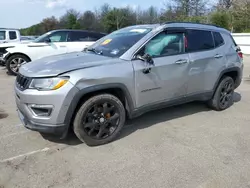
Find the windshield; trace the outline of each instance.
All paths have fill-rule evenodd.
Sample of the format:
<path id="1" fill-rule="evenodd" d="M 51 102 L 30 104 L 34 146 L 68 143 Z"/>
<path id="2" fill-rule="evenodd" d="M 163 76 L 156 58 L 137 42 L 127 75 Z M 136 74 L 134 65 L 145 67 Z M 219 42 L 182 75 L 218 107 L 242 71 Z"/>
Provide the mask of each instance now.
<path id="1" fill-rule="evenodd" d="M 6 35 L 4 34 L 7 32 L 3 31 L 0 31 L 0 40 L 5 40 L 6 39 Z"/>
<path id="2" fill-rule="evenodd" d="M 131 28 L 126 28 L 118 30 L 104 37 L 89 48 L 95 49 L 94 50 L 94 52 L 97 52 L 102 55 L 112 57 L 119 57 L 122 55 L 144 36 L 152 30 L 152 28 L 142 27 L 129 27 Z"/>
<path id="3" fill-rule="evenodd" d="M 34 42 L 44 42 L 47 37 L 47 36 L 51 34 L 51 32 L 48 32 L 44 34 L 35 39 Z"/>

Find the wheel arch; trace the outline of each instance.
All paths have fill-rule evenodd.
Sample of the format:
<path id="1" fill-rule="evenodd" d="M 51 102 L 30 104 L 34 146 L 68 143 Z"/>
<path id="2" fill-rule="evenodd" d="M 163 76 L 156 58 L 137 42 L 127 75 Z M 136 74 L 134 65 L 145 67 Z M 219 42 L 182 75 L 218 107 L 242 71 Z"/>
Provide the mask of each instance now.
<path id="1" fill-rule="evenodd" d="M 10 58 L 11 57 L 15 55 L 20 55 L 24 56 L 30 60 L 31 62 L 31 58 L 27 55 L 23 53 L 19 52 L 14 52 L 16 53 L 11 53 L 7 55 L 5 59 L 6 59 L 7 62 Z"/>
<path id="2" fill-rule="evenodd" d="M 219 76 L 215 84 L 213 90 L 213 94 L 216 90 L 216 89 L 218 86 L 221 80 L 224 76 L 228 76 L 232 77 L 235 83 L 235 88 L 237 88 L 240 84 L 240 75 L 241 75 L 240 71 L 241 71 L 239 67 L 230 67 L 232 68 L 228 68 L 222 71 Z"/>
<path id="3" fill-rule="evenodd" d="M 79 90 L 79 91 L 73 98 L 68 109 L 65 117 L 66 125 L 71 126 L 74 119 L 77 111 L 83 103 L 91 97 L 100 94 L 106 93 L 111 94 L 115 96 L 120 99 L 124 106 L 126 111 L 126 115 L 130 118 L 133 110 L 134 108 L 134 104 L 131 96 L 128 89 L 127 88 L 124 84 L 118 83 L 115 83 L 111 84 L 104 84 L 92 86 L 85 88 Z"/>

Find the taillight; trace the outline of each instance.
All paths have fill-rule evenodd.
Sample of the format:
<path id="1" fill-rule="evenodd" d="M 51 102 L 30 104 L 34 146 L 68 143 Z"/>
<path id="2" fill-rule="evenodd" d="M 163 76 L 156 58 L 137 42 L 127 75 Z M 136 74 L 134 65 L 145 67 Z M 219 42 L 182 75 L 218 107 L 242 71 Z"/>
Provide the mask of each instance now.
<path id="1" fill-rule="evenodd" d="M 243 59 L 243 53 L 241 52 L 241 48 L 238 46 L 236 46 L 236 52 L 237 52 L 239 57 L 242 59 Z"/>
<path id="2" fill-rule="evenodd" d="M 239 57 L 243 59 L 243 54 L 240 50 L 238 53 Z"/>
<path id="3" fill-rule="evenodd" d="M 186 49 L 188 47 L 188 43 L 187 38 L 188 37 L 184 36 L 184 44 Z"/>

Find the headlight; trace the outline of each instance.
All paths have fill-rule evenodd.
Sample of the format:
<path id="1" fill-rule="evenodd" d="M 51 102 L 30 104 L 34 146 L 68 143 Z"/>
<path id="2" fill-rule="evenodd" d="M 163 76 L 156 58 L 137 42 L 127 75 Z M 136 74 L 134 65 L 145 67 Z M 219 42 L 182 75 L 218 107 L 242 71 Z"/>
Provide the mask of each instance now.
<path id="1" fill-rule="evenodd" d="M 33 79 L 31 83 L 29 88 L 33 89 L 44 90 L 55 90 L 60 88 L 67 83 L 69 78 L 67 77 L 63 77 L 59 78 L 41 78 Z"/>

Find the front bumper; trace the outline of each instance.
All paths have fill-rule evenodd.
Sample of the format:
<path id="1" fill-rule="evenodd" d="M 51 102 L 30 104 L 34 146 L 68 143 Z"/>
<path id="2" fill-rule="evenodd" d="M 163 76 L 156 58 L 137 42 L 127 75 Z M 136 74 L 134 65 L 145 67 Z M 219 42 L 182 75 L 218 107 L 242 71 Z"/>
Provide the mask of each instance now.
<path id="1" fill-rule="evenodd" d="M 67 131 L 67 126 L 65 124 L 54 126 L 55 125 L 50 125 L 38 123 L 33 122 L 26 117 L 21 113 L 19 109 L 17 110 L 19 118 L 24 126 L 28 129 L 35 131 L 37 131 L 42 133 L 55 134 L 53 135 L 63 136 Z"/>
<path id="2" fill-rule="evenodd" d="M 23 91 L 19 90 L 15 85 L 15 96 L 18 114 L 20 119 L 25 127 L 29 129 L 43 133 L 50 133 L 63 136 L 67 131 L 69 126 L 69 122 L 66 117 L 67 111 L 68 113 L 69 106 L 74 96 L 79 90 L 75 87 L 69 82 L 57 90 L 49 91 L 40 91 L 33 89 L 27 89 Z M 49 111 L 46 111 L 45 105 L 50 107 Z M 49 112 L 48 114 L 45 112 Z"/>
<path id="3" fill-rule="evenodd" d="M 5 63 L 7 58 L 10 54 L 8 51 L 7 53 L 3 54 L 2 52 L 0 55 L 0 63 L 4 64 Z"/>

